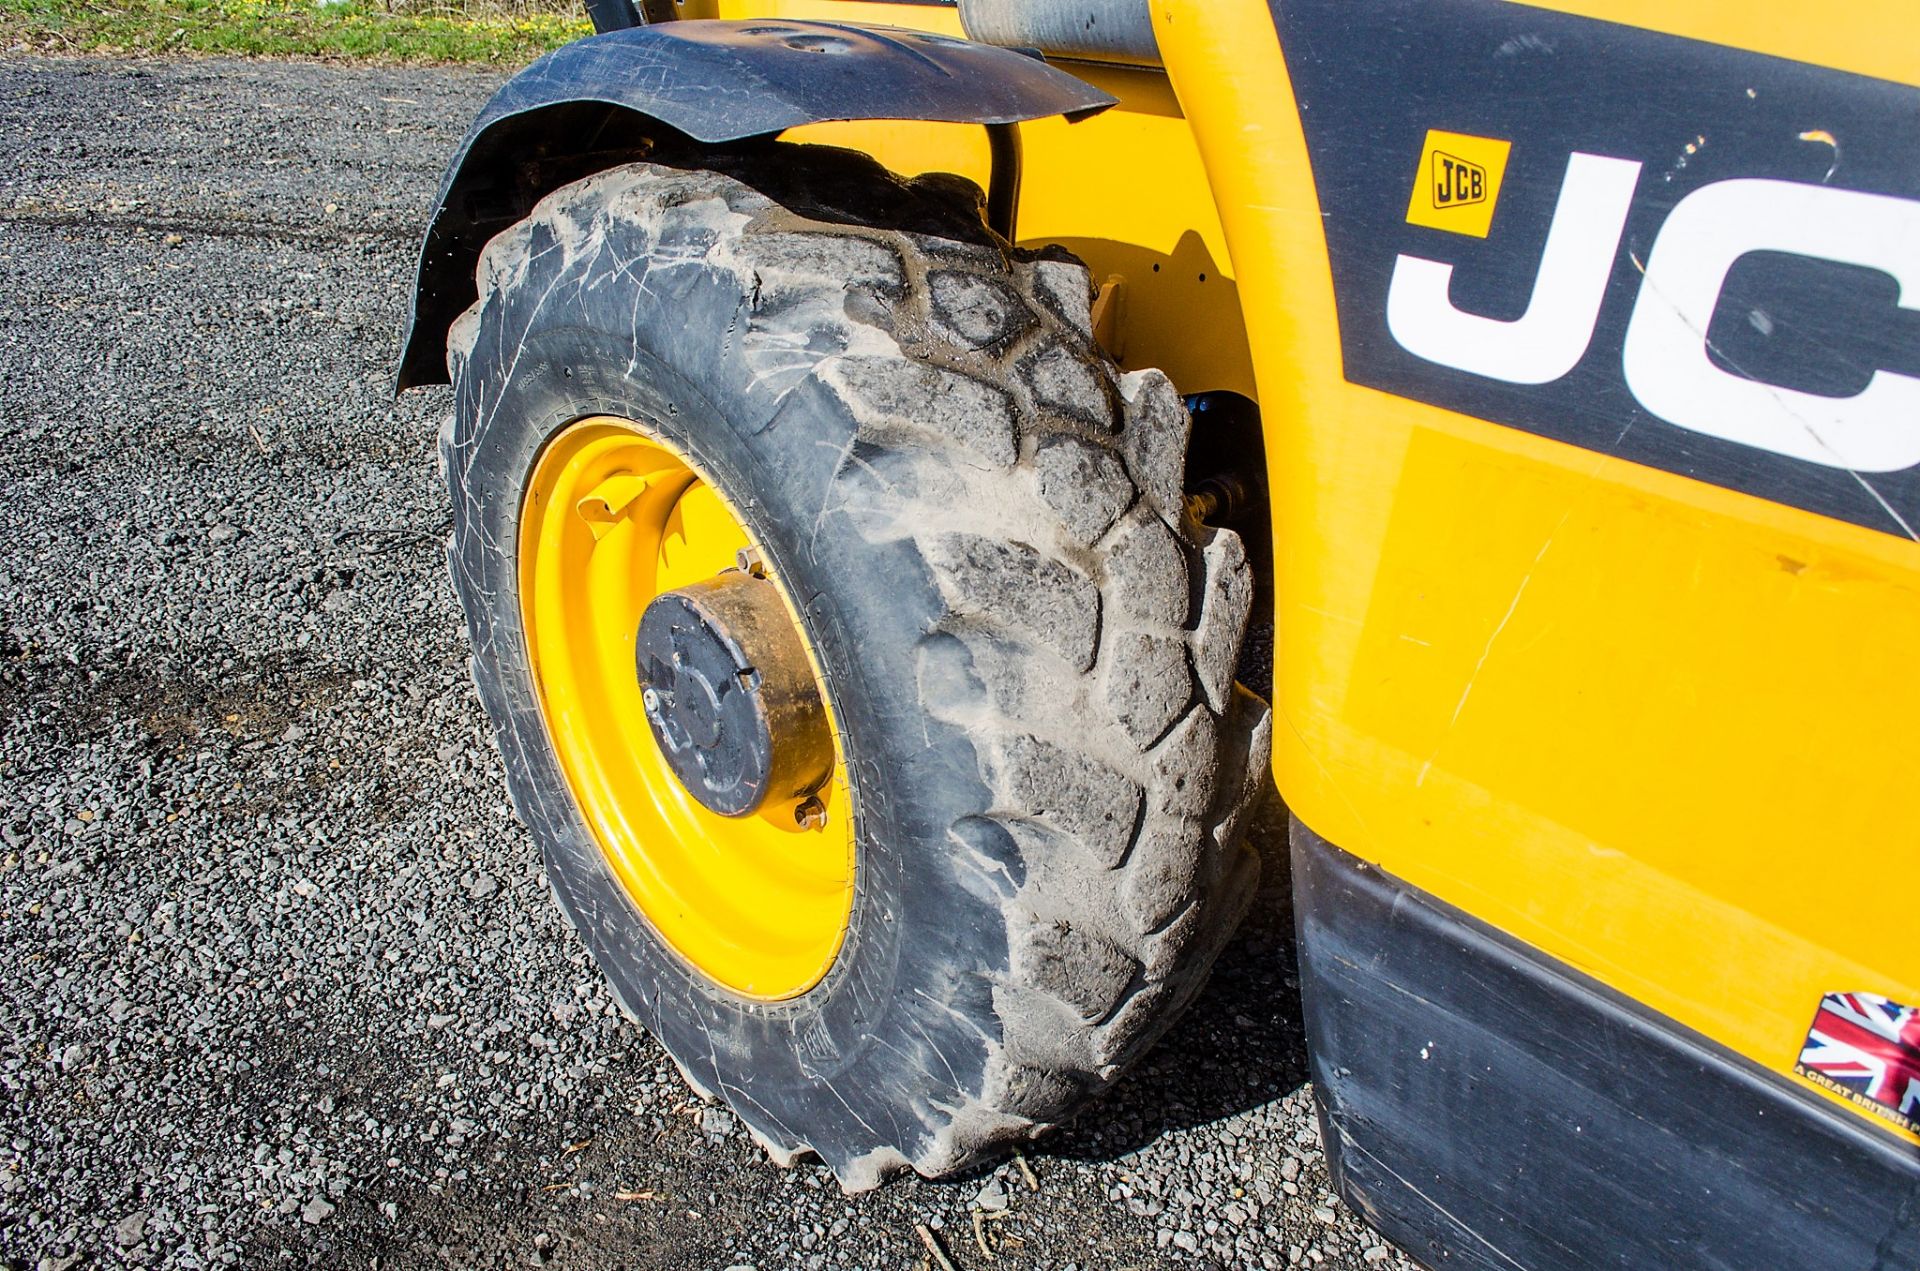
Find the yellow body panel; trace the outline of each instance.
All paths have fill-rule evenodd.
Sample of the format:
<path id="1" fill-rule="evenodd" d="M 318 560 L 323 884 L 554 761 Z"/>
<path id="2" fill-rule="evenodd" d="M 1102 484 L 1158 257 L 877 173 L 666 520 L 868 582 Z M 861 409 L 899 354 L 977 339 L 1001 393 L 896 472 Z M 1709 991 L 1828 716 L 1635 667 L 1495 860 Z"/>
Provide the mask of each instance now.
<path id="1" fill-rule="evenodd" d="M 1275 778 L 1291 809 L 1322 836 L 1776 1072 L 1789 1074 L 1824 993 L 1860 990 L 1920 1004 L 1920 925 L 1893 918 L 1920 863 L 1908 738 L 1920 711 L 1920 681 L 1906 667 L 1920 640 L 1920 544 L 1347 382 L 1322 211 L 1275 22 L 1263 0 L 1154 0 L 1153 17 L 1171 85 L 1154 73 L 1071 67 L 1123 98 L 1123 106 L 1089 122 L 1026 125 L 1021 241 L 1063 243 L 1127 281 L 1126 365 L 1163 365 L 1185 391 L 1233 388 L 1261 401 L 1275 520 Z M 1910 5 L 1882 0 L 1826 11 L 1725 1 L 1570 0 L 1544 7 L 1902 81 L 1920 83 L 1920 43 L 1886 34 L 1911 30 Z M 805 135 L 867 149 L 906 174 L 946 167 L 986 181 L 986 146 L 971 128 L 832 124 Z M 721 10 L 957 29 L 951 10 L 812 0 L 728 1 Z"/>
<path id="2" fill-rule="evenodd" d="M 1920 641 L 1920 545 L 1347 383 L 1343 377 L 1332 282 L 1304 139 L 1272 20 L 1259 0 L 1160 0 L 1153 11 L 1170 74 L 1196 131 L 1230 240 L 1256 360 L 1276 515 L 1276 779 L 1295 814 L 1332 841 L 1778 1072 L 1790 1073 L 1822 993 L 1859 990 L 1920 1002 L 1920 942 L 1911 922 L 1862 920 L 1877 890 L 1920 867 L 1907 736 L 1920 705 L 1920 684 L 1903 666 Z M 1688 26 L 1733 36 L 1735 5 L 1698 6 Z M 1652 20 L 1654 6 L 1590 5 L 1597 16 L 1624 7 Z M 1887 65 L 1859 45 L 1860 65 Z"/>
<path id="3" fill-rule="evenodd" d="M 1911 37 L 1916 12 L 1909 0 L 1863 0 L 1835 6 L 1785 3 L 1754 3 L 1750 0 L 1692 0 L 1684 5 L 1661 0 L 1556 0 L 1536 7 L 1729 46 L 1904 83 L 1920 83 L 1920 46 Z"/>

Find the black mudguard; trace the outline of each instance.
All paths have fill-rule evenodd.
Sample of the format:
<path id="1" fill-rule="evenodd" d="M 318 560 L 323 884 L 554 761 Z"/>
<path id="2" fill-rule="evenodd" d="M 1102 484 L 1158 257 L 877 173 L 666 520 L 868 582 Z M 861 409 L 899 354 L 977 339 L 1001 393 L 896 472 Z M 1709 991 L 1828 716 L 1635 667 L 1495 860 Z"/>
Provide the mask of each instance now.
<path id="1" fill-rule="evenodd" d="M 448 169 L 423 244 L 413 311 L 402 345 L 398 388 L 445 382 L 444 343 L 448 327 L 476 298 L 472 269 L 490 237 L 523 217 L 543 194 L 602 166 L 675 141 L 715 145 L 771 136 L 798 125 L 835 120 L 884 119 L 1005 125 L 1057 115 L 1081 117 L 1114 104 L 1114 98 L 1029 55 L 939 35 L 884 27 L 797 21 L 723 22 L 701 20 L 620 29 L 582 39 L 540 59 L 504 85 L 479 115 Z"/>

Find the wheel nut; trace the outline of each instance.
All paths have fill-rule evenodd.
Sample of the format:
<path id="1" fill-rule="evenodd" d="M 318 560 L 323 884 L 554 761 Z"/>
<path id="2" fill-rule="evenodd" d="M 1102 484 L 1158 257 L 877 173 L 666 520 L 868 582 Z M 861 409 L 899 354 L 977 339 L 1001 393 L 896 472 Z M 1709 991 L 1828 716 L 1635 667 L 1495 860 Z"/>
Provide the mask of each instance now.
<path id="1" fill-rule="evenodd" d="M 658 712 L 660 701 L 659 696 L 656 690 L 650 687 L 643 690 L 642 697 L 644 709 L 650 713 Z"/>
<path id="2" fill-rule="evenodd" d="M 739 570 L 754 577 L 766 577 L 766 569 L 764 560 L 759 551 L 752 547 L 740 548 L 736 553 L 736 564 Z"/>
<path id="3" fill-rule="evenodd" d="M 827 812 L 824 803 L 816 797 L 810 796 L 797 805 L 794 812 L 796 823 L 803 829 L 819 829 L 825 826 L 827 819 Z"/>

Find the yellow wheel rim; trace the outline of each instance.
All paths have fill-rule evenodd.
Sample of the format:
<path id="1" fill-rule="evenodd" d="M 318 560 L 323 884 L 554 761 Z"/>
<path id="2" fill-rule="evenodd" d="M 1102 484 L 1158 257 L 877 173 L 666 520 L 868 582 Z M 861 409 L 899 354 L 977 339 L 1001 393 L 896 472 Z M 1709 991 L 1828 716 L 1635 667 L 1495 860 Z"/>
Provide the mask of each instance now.
<path id="1" fill-rule="evenodd" d="M 853 818 L 840 739 L 834 733 L 832 777 L 814 794 L 825 810 L 777 798 L 752 814 L 730 818 L 708 808 L 681 783 L 651 733 L 636 672 L 636 633 L 645 608 L 663 592 L 712 579 L 734 566 L 739 550 L 758 546 L 713 483 L 673 447 L 629 421 L 599 416 L 571 424 L 543 448 L 524 498 L 519 533 L 520 601 L 530 663 L 547 729 L 576 804 L 628 897 L 670 947 L 708 978 L 741 995 L 770 1001 L 799 996 L 822 980 L 841 947 L 855 889 Z M 838 726 L 811 646 L 807 654 L 832 728 Z M 801 634 L 791 592 L 773 577 Z"/>

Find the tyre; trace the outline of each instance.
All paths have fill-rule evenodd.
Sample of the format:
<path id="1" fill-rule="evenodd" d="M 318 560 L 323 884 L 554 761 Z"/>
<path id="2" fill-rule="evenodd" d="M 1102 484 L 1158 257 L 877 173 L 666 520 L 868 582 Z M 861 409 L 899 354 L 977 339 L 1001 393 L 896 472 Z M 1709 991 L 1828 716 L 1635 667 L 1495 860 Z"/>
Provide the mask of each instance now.
<path id="1" fill-rule="evenodd" d="M 1158 372 L 1118 373 L 1091 342 L 1088 273 L 1067 256 L 1010 251 L 980 224 L 978 192 L 950 178 L 903 182 L 847 151 L 774 145 L 686 169 L 634 162 L 563 187 L 485 249 L 476 302 L 449 335 L 456 413 L 441 445 L 455 511 L 449 558 L 514 805 L 542 852 L 554 893 L 628 1011 L 659 1038 L 698 1092 L 726 1100 L 778 1162 L 812 1150 L 854 1191 L 905 1167 L 940 1176 L 1060 1121 L 1140 1055 L 1193 996 L 1251 896 L 1258 862 L 1239 834 L 1268 757 L 1268 709 L 1232 680 L 1253 586 L 1239 539 L 1186 516 L 1181 479 L 1188 417 Z"/>

